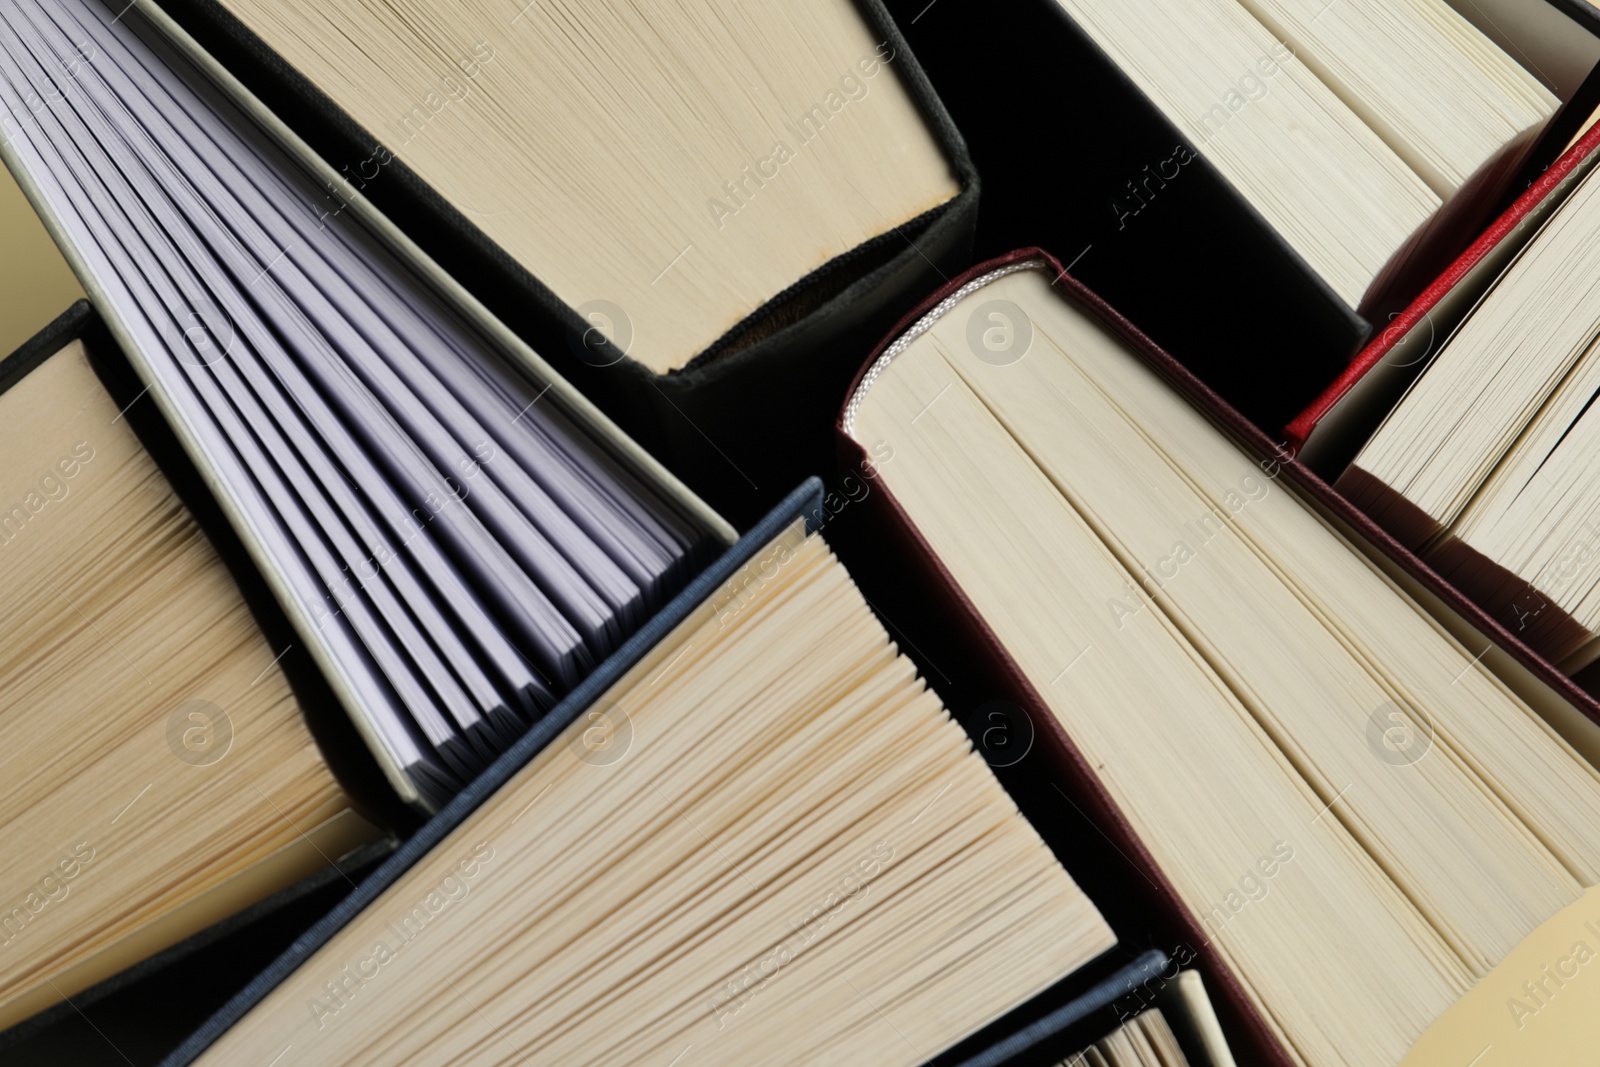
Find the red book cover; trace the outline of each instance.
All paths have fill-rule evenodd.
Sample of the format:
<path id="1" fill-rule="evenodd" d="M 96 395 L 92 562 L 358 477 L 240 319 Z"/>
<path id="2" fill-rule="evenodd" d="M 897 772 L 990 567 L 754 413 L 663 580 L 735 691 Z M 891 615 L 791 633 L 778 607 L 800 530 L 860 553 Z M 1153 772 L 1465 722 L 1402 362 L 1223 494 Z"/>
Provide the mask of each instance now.
<path id="1" fill-rule="evenodd" d="M 846 431 L 846 414 L 866 375 L 889 346 L 930 311 L 976 279 L 1011 263 L 1042 259 L 1057 277 L 1054 287 L 1142 357 L 1192 403 L 1259 460 L 1280 464 L 1281 478 L 1355 543 L 1369 545 L 1381 567 L 1386 561 L 1401 584 L 1450 628 L 1486 645 L 1486 661 L 1530 702 L 1543 709 L 1556 702 L 1600 725 L 1600 705 L 1375 524 L 1069 273 L 1057 258 L 1038 248 L 1024 248 L 977 266 L 948 282 L 902 319 L 866 360 L 851 387 L 835 427 L 841 468 L 868 480 L 869 488 L 852 494 L 855 522 L 871 533 L 860 538 L 881 581 L 904 591 L 904 599 L 874 605 L 890 626 L 915 620 L 911 629 L 895 634 L 908 650 L 935 649 L 946 668 L 926 674 L 937 690 L 942 676 L 958 697 L 942 693 L 953 709 L 960 708 L 963 688 L 1016 704 L 1035 725 L 1034 748 L 1043 759 L 1029 762 L 1029 775 L 1049 777 L 1047 785 L 1071 802 L 1143 877 L 1125 877 L 1126 897 L 1149 911 L 1142 919 L 1147 936 L 1172 940 L 1166 951 L 1202 972 L 1239 1062 L 1287 1067 L 1293 1062 L 1270 1022 L 1257 1010 L 1230 964 L 1205 948 L 1210 939 L 1200 921 L 1188 909 L 1082 753 L 882 481 L 872 482 L 875 457 Z M 1002 771 L 1002 778 L 1028 813 L 1028 783 Z M 851 569 L 865 581 L 870 568 L 854 561 Z M 1072 870 L 1073 856 L 1062 856 Z"/>
<path id="2" fill-rule="evenodd" d="M 1417 367 L 1445 340 L 1446 327 L 1434 321 L 1434 313 L 1444 299 L 1508 239 L 1525 240 L 1547 214 L 1537 211 L 1553 194 L 1562 195 L 1579 181 L 1595 161 L 1591 158 L 1600 146 L 1600 123 L 1596 124 L 1565 152 L 1439 276 L 1361 350 L 1340 376 L 1285 428 L 1286 447 L 1297 454 L 1305 452 L 1314 435 L 1369 375 L 1401 346 L 1415 347 L 1417 352 L 1406 352 L 1402 366 Z M 1371 422 L 1368 433 L 1388 410 L 1355 415 L 1355 422 Z"/>

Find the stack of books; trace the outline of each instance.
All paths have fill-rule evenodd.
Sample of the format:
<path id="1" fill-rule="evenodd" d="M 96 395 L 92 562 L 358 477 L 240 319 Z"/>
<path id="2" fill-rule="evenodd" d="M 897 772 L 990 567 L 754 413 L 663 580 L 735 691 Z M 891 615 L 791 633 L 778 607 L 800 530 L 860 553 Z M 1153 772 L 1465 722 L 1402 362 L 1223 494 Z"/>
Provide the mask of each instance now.
<path id="1" fill-rule="evenodd" d="M 1163 1067 L 1581 1064 L 1598 1031 L 1582 977 L 1600 904 L 1600 648 L 1591 405 L 1600 392 L 1592 166 L 1600 157 L 1600 13 L 1576 1 L 1339 0 L 1025 0 L 1006 10 L 878 0 L 677 0 L 655 9 L 597 1 L 0 0 L 0 154 L 82 289 L 22 310 L 48 323 L 0 364 L 0 808 L 0 1053 L 8 1063 L 1128 1065 Z"/>

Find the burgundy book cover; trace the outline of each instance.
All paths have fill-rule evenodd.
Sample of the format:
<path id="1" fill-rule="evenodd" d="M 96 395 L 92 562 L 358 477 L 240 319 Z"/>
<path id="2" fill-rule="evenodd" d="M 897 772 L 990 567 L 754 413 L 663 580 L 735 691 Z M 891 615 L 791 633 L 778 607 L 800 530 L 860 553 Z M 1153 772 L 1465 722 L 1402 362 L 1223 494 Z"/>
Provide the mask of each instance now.
<path id="1" fill-rule="evenodd" d="M 855 525 L 867 534 L 859 538 L 872 570 L 854 561 L 851 570 L 868 586 L 870 574 L 905 593 L 878 613 L 897 631 L 897 621 L 918 620 L 896 636 L 910 653 L 932 648 L 940 654 L 926 676 L 956 711 L 964 701 L 944 692 L 941 677 L 956 694 L 983 694 L 1017 705 L 1031 721 L 1038 761 L 1027 760 L 1036 779 L 1040 770 L 1051 780 L 1046 785 L 1070 801 L 1142 877 L 1122 875 L 1123 911 L 1140 906 L 1150 909 L 1142 925 L 1148 936 L 1170 941 L 1169 954 L 1194 953 L 1189 965 L 1202 971 L 1238 1062 L 1286 1067 L 1293 1063 L 1271 1023 L 1252 1004 L 1237 973 L 1215 953 L 1205 951 L 1210 937 L 1188 909 L 1074 743 L 940 561 L 884 483 L 871 480 L 876 469 L 870 452 L 845 432 L 843 408 L 835 425 L 841 469 L 868 478 L 871 487 L 851 496 Z M 1445 581 L 1242 415 L 1069 273 L 1055 256 L 1038 248 L 1024 248 L 984 263 L 954 278 L 905 316 L 864 362 L 845 400 L 848 405 L 866 373 L 890 343 L 932 308 L 972 280 L 1010 263 L 1040 258 L 1056 276 L 1055 288 L 1147 361 L 1167 381 L 1258 459 L 1279 462 L 1282 476 L 1301 494 L 1382 552 L 1483 635 L 1499 645 L 1535 677 L 1599 725 L 1600 705 Z M 1028 784 L 1015 773 L 999 772 L 1025 812 L 1040 821 L 1028 804 Z M 1062 860 L 1077 877 L 1084 866 L 1065 854 Z M 1103 909 L 1119 907 L 1102 893 L 1096 899 Z"/>
<path id="2" fill-rule="evenodd" d="M 1473 242 L 1443 272 L 1369 342 L 1337 378 L 1318 397 L 1285 427 L 1287 449 L 1299 453 L 1322 421 L 1345 396 L 1420 324 L 1450 291 L 1497 246 L 1520 227 L 1531 211 L 1577 169 L 1600 145 L 1600 122 L 1568 149 Z"/>

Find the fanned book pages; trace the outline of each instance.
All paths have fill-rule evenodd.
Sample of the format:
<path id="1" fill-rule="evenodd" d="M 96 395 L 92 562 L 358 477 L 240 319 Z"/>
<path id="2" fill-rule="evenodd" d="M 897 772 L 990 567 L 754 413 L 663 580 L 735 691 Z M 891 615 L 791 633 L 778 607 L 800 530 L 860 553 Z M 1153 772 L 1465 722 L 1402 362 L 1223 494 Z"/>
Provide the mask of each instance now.
<path id="1" fill-rule="evenodd" d="M 362 131 L 368 157 L 340 161 L 353 188 L 382 183 L 392 160 L 405 164 L 446 206 L 630 357 L 659 373 L 684 367 L 759 311 L 771 310 L 756 332 L 785 326 L 879 260 L 855 254 L 879 237 L 891 255 L 907 249 L 899 232 L 953 199 L 961 187 L 898 69 L 907 59 L 878 35 L 851 0 L 670 0 L 645 6 L 616 5 L 598 0 L 398 0 L 226 0 L 219 5 L 250 35 L 249 48 L 269 50 Z"/>
<path id="2" fill-rule="evenodd" d="M 1044 259 L 1022 259 L 971 280 L 901 334 L 865 374 L 843 417 L 846 435 L 893 450 L 876 479 L 1006 653 L 1120 813 L 1117 826 L 1142 845 L 1213 952 L 1290 1063 L 1391 1067 L 1425 1028 L 1532 931 L 1600 878 L 1600 775 L 1481 663 L 1482 649 L 1463 648 L 1283 482 L 1276 460 L 1251 458 L 1100 322 L 1065 295 Z"/>
<path id="3" fill-rule="evenodd" d="M 4 0 L 3 103 L 10 160 L 25 178 L 150 387 L 402 797 L 428 807 L 450 796 L 680 587 L 711 540 L 707 520 L 612 446 L 597 415 L 579 420 L 540 382 L 510 363 L 345 213 L 328 210 L 323 192 L 145 25 L 84 0 Z"/>
<path id="4" fill-rule="evenodd" d="M 0 855 L 5 855 L 4 898 L 0 900 L 0 1031 L 307 877 L 377 834 L 336 782 L 315 743 L 271 647 L 255 624 L 230 574 L 95 376 L 82 343 L 73 341 L 0 394 L 0 665 Z"/>
<path id="5" fill-rule="evenodd" d="M 1057 0 L 1168 118 L 1193 149 L 1213 164 L 1348 306 L 1368 314 L 1403 278 L 1407 260 L 1424 242 L 1460 240 L 1453 227 L 1474 225 L 1505 189 L 1560 102 L 1542 84 L 1444 2 L 1437 0 L 1194 0 L 1176 4 L 1153 0 Z M 1148 175 L 1129 184 L 1132 206 L 1158 191 Z"/>
<path id="6" fill-rule="evenodd" d="M 826 544 L 796 522 L 699 607 L 570 726 L 213 1043 L 198 1062 L 370 1065 L 383 1063 L 665 1065 L 854 1063 L 914 1067 L 1113 947 L 1112 931 L 1016 808 L 961 730 L 894 645 Z"/>
<path id="7" fill-rule="evenodd" d="M 1337 487 L 1542 654 L 1571 672 L 1600 657 L 1600 418 L 1600 302 L 1593 285 L 1600 268 L 1600 178 L 1591 172 L 1547 221 L 1439 351 L 1340 478 Z"/>

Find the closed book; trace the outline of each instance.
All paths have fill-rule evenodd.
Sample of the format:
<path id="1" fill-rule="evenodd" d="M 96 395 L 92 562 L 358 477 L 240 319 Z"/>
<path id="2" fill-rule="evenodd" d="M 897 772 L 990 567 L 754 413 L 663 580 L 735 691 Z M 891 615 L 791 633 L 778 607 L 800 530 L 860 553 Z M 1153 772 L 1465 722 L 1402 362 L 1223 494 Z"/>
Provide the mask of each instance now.
<path id="1" fill-rule="evenodd" d="M 1335 479 L 1477 302 L 1487 288 L 1600 159 L 1600 129 L 1591 127 L 1524 191 L 1432 283 L 1390 321 L 1313 400 L 1284 426 L 1284 443 L 1322 476 Z"/>
<path id="2" fill-rule="evenodd" d="M 138 389 L 124 357 L 87 301 L 79 301 L 0 364 L 0 403 L 7 405 L 5 450 L 15 470 L 7 496 L 30 473 L 29 488 L 4 515 L 4 585 L 7 591 L 6 779 L 12 784 L 7 851 L 15 870 L 32 870 L 32 882 L 5 911 L 0 1041 L 21 1061 L 73 1027 L 81 1009 L 118 993 L 137 998 L 166 969 L 208 947 L 249 942 L 286 917 L 324 910 L 392 848 L 407 819 L 324 684 L 289 638 L 287 625 L 168 430 L 126 407 Z M 40 745 L 71 753 L 72 774 L 40 776 L 39 767 L 59 768 L 62 757 L 40 760 Z M 80 732 L 59 713 L 64 705 L 94 728 Z M 222 988 L 247 976 L 216 968 Z"/>
<path id="3" fill-rule="evenodd" d="M 376 213 L 313 216 L 316 182 L 256 121 L 270 121 L 223 94 L 139 12 L 117 15 L 74 0 L 16 5 L 15 33 L 4 41 L 10 135 L 0 147 L 141 381 L 127 402 L 169 428 L 273 596 L 400 799 L 423 810 L 438 806 L 659 607 L 733 530 Z M 75 74 L 74 92 L 57 91 L 53 81 L 64 68 Z"/>
<path id="4" fill-rule="evenodd" d="M 1406 288 L 1359 317 L 1329 289 L 1206 158 L 1193 133 L 1169 119 L 1053 0 L 1014 6 L 1000 19 L 970 0 L 942 0 L 936 5 L 897 0 L 890 7 L 965 135 L 988 191 L 974 255 L 983 260 L 1027 244 L 1049 246 L 1081 278 L 1258 425 L 1275 430 L 1293 420 L 1369 344 L 1384 336 L 1405 306 L 1493 216 L 1453 227 L 1431 268 L 1419 268 Z M 1581 2 L 1514 1 L 1497 5 L 1455 4 L 1456 10 L 1572 107 L 1556 117 L 1526 166 L 1532 177 L 1549 165 L 1581 118 L 1593 108 L 1596 85 L 1578 93 L 1600 54 L 1592 9 Z M 1235 76 L 1213 81 L 1217 101 L 1237 90 L 1241 117 L 1276 92 L 1276 53 L 1271 46 L 1258 53 L 1262 69 L 1241 61 Z M 1059 139 L 1074 150 L 1072 167 L 1033 167 L 1019 147 L 1037 140 L 1038 110 L 1013 106 L 1020 94 L 1060 119 Z M 1013 74 L 1000 86 L 986 72 L 1008 66 Z M 1293 337 L 1293 358 L 1280 355 Z"/>
<path id="5" fill-rule="evenodd" d="M 664 1052 L 713 1063 L 837 1060 L 917 1064 L 976 1031 L 979 1045 L 1011 1041 L 1021 1000 L 1046 992 L 1050 1019 L 1080 1018 L 1161 979 L 1168 964 L 1158 951 L 1107 962 L 1111 931 L 1003 795 L 981 756 L 907 667 L 822 539 L 806 532 L 826 511 L 815 479 L 793 492 L 558 708 L 190 1040 L 168 1063 L 215 1062 L 288 1048 L 304 1062 L 342 1062 L 354 1052 L 381 1060 L 395 1055 L 388 1018 L 416 1019 L 402 1050 L 492 1061 L 540 1054 L 566 1062 L 652 1062 Z M 505 878 L 519 862 L 561 868 L 576 861 L 578 881 Z M 437 920 L 406 907 L 446 862 Z M 536 958 L 542 975 L 571 974 L 547 986 L 514 978 Z M 883 667 L 921 692 L 908 705 L 888 687 Z M 709 695 L 692 679 L 700 672 L 730 672 Z M 665 865 L 648 884 L 634 884 L 628 872 Z M 927 745 L 954 746 L 933 766 Z M 499 1021 L 487 1029 L 477 1006 L 492 1007 Z M 682 704 L 660 722 L 656 700 Z M 503 953 L 534 954 L 505 969 Z M 433 934 L 432 923 L 453 924 L 449 939 Z M 447 959 L 465 951 L 469 974 Z M 706 735 L 706 716 L 726 727 Z"/>
<path id="6" fill-rule="evenodd" d="M 1552 774 L 1591 784 L 1600 707 L 1251 424 L 1045 253 L 1027 248 L 958 277 L 911 313 L 865 364 L 840 419 L 840 461 L 857 490 L 835 536 L 877 606 L 934 679 L 949 678 L 950 701 L 1000 765 L 1007 785 L 1063 855 L 1103 854 L 1097 897 L 1111 909 L 1162 916 L 1157 942 L 1205 976 L 1231 1047 L 1248 1063 L 1336 1063 L 1327 1045 L 1314 1050 L 1295 998 L 1384 981 L 1386 963 L 1353 980 L 1298 982 L 1246 943 L 1264 935 L 1274 916 L 1319 897 L 1330 867 L 1296 890 L 1283 874 L 1323 849 L 1309 840 L 1351 803 L 1367 849 L 1410 867 L 1382 841 L 1411 825 L 1367 806 L 1381 790 L 1423 788 L 1412 774 L 1446 732 L 1470 677 L 1490 704 L 1512 699 L 1508 729 L 1551 739 Z M 1330 626 L 1355 644 L 1331 655 L 1395 655 L 1365 629 L 1399 620 L 1445 656 L 1436 669 L 1410 663 L 1391 667 L 1407 707 L 1322 688 L 1323 654 L 1285 653 L 1279 675 L 1265 647 L 1296 628 L 1285 600 L 1258 633 L 1248 616 L 1266 589 L 1280 581 L 1364 614 L 1366 623 L 1347 623 L 1324 601 L 1309 634 Z M 1302 820 L 1287 815 L 1280 851 L 1253 868 L 1251 837 L 1239 825 L 1288 800 L 1232 809 L 1226 798 L 1251 775 L 1229 763 L 1261 742 L 1232 741 L 1223 717 L 1198 719 L 1211 685 L 1242 694 L 1252 720 L 1295 755 L 1290 779 L 1322 781 Z M 1423 1035 L 1415 1019 L 1359 1053 L 1388 1007 L 1378 995 L 1352 1014 L 1313 1011 L 1315 1031 L 1337 1015 L 1349 1032 L 1332 1046 L 1362 1062 L 1392 1062 Z M 1230 456 L 1239 485 L 1190 472 L 1188 488 L 1165 502 L 1155 466 L 1141 474 L 1139 448 L 1164 448 L 1175 465 L 1191 462 L 1187 448 Z M 1161 669 L 1129 649 L 1173 639 L 1220 674 L 1179 684 L 1146 678 Z M 1033 381 L 1071 352 L 1091 350 L 1117 376 L 1075 392 Z M 1594 877 L 1586 873 L 1494 938 L 1485 960 L 1504 954 Z M 1115 439 L 1097 406 L 1159 396 L 1160 420 Z M 1273 549 L 1249 509 L 1275 498 L 1304 535 L 1281 534 Z M 1047 484 L 1074 493 L 1059 518 L 1029 520 L 1020 493 L 1045 494 Z M 1329 938 L 1342 918 L 1309 908 L 1278 934 Z M 1066 536 L 1100 539 L 1111 576 L 1098 586 Z M 1329 545 L 1325 562 L 1349 573 L 1339 589 L 1317 584 L 1312 541 Z M 1487 822 L 1436 855 L 1457 864 L 1489 831 Z M 1141 507 L 1165 509 L 1165 518 L 1142 533 L 1132 519 Z M 1433 893 L 1419 869 L 1396 876 L 1423 897 Z M 1178 421 L 1196 427 L 1191 446 L 1172 452 Z M 1470 979 L 1426 1008 L 1435 1018 L 1472 983 Z M 1019 435 L 1002 453 L 980 442 L 978 428 L 987 436 Z M 1533 796 L 1550 786 L 1542 771 L 1515 788 Z M 1222 893 L 1227 862 L 1246 870 L 1243 882 Z M 1277 577 L 1221 577 L 1268 562 Z M 1460 913 L 1500 921 L 1499 907 L 1478 903 Z M 1198 502 L 1176 500 L 1187 491 L 1218 501 L 1208 519 Z M 1077 446 L 1054 444 L 1051 426 L 1065 427 Z M 1564 801 L 1541 815 L 1561 822 L 1572 814 Z M 1384 952 L 1356 935 L 1350 953 Z M 1188 864 L 1223 864 L 1197 880 Z M 1062 618 L 1088 620 L 1064 637 Z M 959 441 L 960 465 L 940 438 Z M 1422 716 L 1430 744 L 1417 745 Z"/>
<path id="7" fill-rule="evenodd" d="M 826 462 L 829 447 L 815 428 L 849 375 L 847 351 L 870 343 L 918 290 L 967 261 L 980 187 L 959 133 L 880 0 L 840 1 L 801 12 L 773 3 L 724 9 L 718 2 L 675 5 L 654 18 L 594 8 L 554 14 L 538 5 L 486 4 L 419 31 L 444 35 L 414 55 L 409 21 L 357 5 L 272 14 L 270 7 L 208 0 L 177 0 L 154 10 L 166 14 L 327 161 L 325 212 L 369 198 L 446 270 L 718 509 L 740 523 L 760 517 L 775 485 L 790 484 Z M 370 19 L 365 35 L 401 50 L 392 57 L 297 47 Z M 552 116 L 521 95 L 525 84 L 560 110 Z M 492 195 L 478 179 L 505 173 Z"/>

